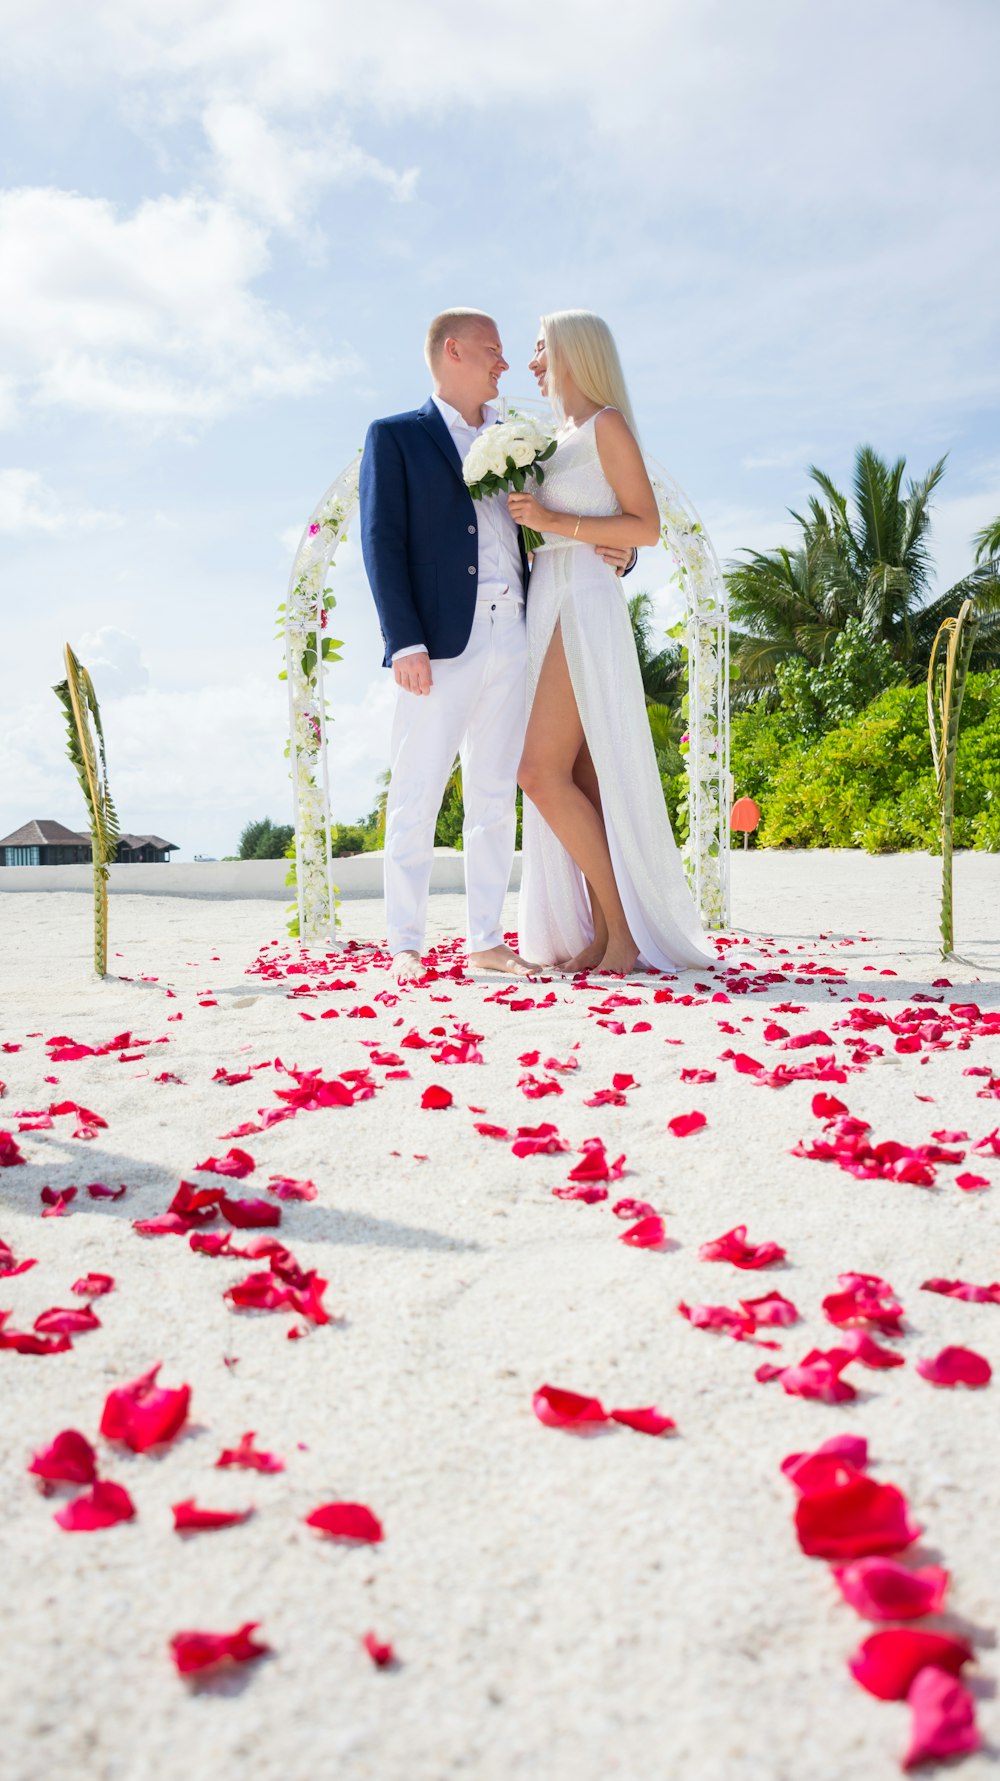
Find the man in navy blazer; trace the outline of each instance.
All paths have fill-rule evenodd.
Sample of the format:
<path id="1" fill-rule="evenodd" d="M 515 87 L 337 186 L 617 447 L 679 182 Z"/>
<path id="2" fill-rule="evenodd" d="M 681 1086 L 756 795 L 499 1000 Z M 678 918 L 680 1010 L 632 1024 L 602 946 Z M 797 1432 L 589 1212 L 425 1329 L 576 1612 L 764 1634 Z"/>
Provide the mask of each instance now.
<path id="1" fill-rule="evenodd" d="M 473 503 L 462 476 L 462 463 L 476 435 L 498 419 L 491 402 L 507 367 L 496 323 L 481 310 L 452 309 L 434 318 L 424 350 L 435 391 L 422 408 L 372 422 L 365 441 L 360 478 L 362 550 L 385 644 L 384 665 L 392 667 L 397 689 L 390 752 L 391 777 L 387 804 L 384 867 L 388 943 L 400 982 L 421 976 L 435 825 L 456 752 L 461 758 L 464 811 L 463 833 L 470 968 L 523 975 L 531 968 L 503 942 L 502 911 L 514 855 L 516 778 L 526 723 L 525 603 L 529 573 L 522 538 L 502 496 Z M 617 564 L 629 553 L 606 552 Z"/>

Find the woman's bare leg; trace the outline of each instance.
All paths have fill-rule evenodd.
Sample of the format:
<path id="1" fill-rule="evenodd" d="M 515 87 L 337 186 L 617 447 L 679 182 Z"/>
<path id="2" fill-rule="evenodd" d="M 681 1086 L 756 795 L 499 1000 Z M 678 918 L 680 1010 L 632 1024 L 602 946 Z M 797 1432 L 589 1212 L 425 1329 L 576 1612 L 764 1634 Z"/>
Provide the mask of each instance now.
<path id="1" fill-rule="evenodd" d="M 600 968 L 622 974 L 633 971 L 639 954 L 620 900 L 601 813 L 573 775 L 585 739 L 566 659 L 560 627 L 557 623 L 540 672 L 518 775 L 520 785 L 586 877 L 608 933 Z M 579 770 L 586 773 L 586 762 Z"/>
<path id="2" fill-rule="evenodd" d="M 587 888 L 595 933 L 590 944 L 563 964 L 563 969 L 574 974 L 592 971 L 599 966 L 606 953 L 609 935 L 607 922 L 595 889 L 588 879 Z M 588 745 L 584 740 L 577 755 L 573 770 L 573 781 L 589 800 L 603 821 L 603 815 L 598 778 Z"/>

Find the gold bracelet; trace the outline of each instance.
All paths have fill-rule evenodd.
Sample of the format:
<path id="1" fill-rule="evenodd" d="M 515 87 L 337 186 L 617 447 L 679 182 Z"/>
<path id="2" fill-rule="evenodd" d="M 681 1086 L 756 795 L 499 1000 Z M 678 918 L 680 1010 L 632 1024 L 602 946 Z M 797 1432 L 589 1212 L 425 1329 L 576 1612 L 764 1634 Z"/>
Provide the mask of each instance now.
<path id="1" fill-rule="evenodd" d="M 572 536 L 576 540 L 582 520 L 582 515 L 578 517 Z"/>

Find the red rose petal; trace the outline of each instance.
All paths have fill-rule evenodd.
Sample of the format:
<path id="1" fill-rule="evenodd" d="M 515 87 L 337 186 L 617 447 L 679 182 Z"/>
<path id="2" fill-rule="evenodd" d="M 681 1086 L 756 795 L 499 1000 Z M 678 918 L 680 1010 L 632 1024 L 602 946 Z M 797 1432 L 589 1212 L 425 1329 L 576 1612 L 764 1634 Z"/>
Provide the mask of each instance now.
<path id="1" fill-rule="evenodd" d="M 422 1109 L 443 1110 L 453 1105 L 453 1096 L 448 1090 L 440 1086 L 432 1084 L 423 1091 L 420 1104 Z"/>
<path id="2" fill-rule="evenodd" d="M 316 1199 L 318 1190 L 310 1179 L 299 1179 L 278 1175 L 272 1175 L 267 1182 L 268 1190 L 281 1200 L 293 1200 L 312 1201 Z"/>
<path id="3" fill-rule="evenodd" d="M 964 1172 L 955 1177 L 956 1184 L 962 1192 L 977 1191 L 989 1188 L 991 1184 L 988 1178 L 969 1172 Z"/>
<path id="4" fill-rule="evenodd" d="M 0 1130 L 0 1168 L 26 1164 L 26 1160 L 21 1153 L 13 1134 L 8 1131 Z"/>
<path id="5" fill-rule="evenodd" d="M 104 1295 L 112 1291 L 115 1285 L 114 1277 L 105 1273 L 90 1272 L 76 1281 L 71 1287 L 71 1291 L 82 1296 L 96 1297 Z"/>
<path id="6" fill-rule="evenodd" d="M 677 1427 L 674 1419 L 664 1415 L 653 1406 L 643 1408 L 611 1410 L 610 1420 L 652 1436 L 658 1436 Z"/>
<path id="7" fill-rule="evenodd" d="M 251 1155 L 238 1147 L 232 1147 L 223 1158 L 210 1157 L 204 1162 L 194 1166 L 201 1172 L 210 1172 L 228 1177 L 241 1179 L 253 1171 L 256 1165 Z"/>
<path id="8" fill-rule="evenodd" d="M 982 1739 L 975 1722 L 975 1702 L 969 1691 L 958 1679 L 936 1664 L 928 1664 L 918 1671 L 906 1696 L 912 1713 L 910 1742 L 902 1761 L 903 1769 L 910 1769 L 924 1762 L 967 1754 L 981 1748 Z"/>
<path id="9" fill-rule="evenodd" d="M 49 1334 L 73 1336 L 101 1327 L 100 1321 L 89 1305 L 88 1306 L 67 1308 L 52 1307 L 39 1314 L 34 1321 L 34 1329 L 42 1334 Z"/>
<path id="10" fill-rule="evenodd" d="M 972 1661 L 974 1655 L 971 1646 L 965 1641 L 948 1635 L 911 1628 L 882 1630 L 867 1637 L 848 1661 L 848 1666 L 856 1681 L 871 1694 L 884 1701 L 905 1699 L 914 1680 L 924 1666 L 933 1665 L 951 1675 L 957 1675 L 965 1663 Z"/>
<path id="11" fill-rule="evenodd" d="M 94 1482 L 90 1489 L 62 1507 L 53 1518 L 66 1532 L 95 1531 L 134 1518 L 136 1511 L 127 1491 L 121 1485 L 106 1480 Z"/>
<path id="12" fill-rule="evenodd" d="M 285 1463 L 278 1455 L 254 1448 L 254 1432 L 250 1431 L 242 1435 L 236 1449 L 224 1449 L 215 1463 L 216 1468 L 235 1467 L 254 1470 L 263 1473 L 277 1473 L 285 1470 Z"/>
<path id="13" fill-rule="evenodd" d="M 667 1128 L 675 1137 L 682 1138 L 689 1136 L 707 1125 L 707 1120 L 704 1114 L 696 1110 L 686 1114 L 675 1116 L 667 1122 Z"/>
<path id="14" fill-rule="evenodd" d="M 871 1620 L 908 1620 L 941 1612 L 948 1586 L 949 1573 L 941 1567 L 932 1565 L 912 1570 L 887 1557 L 872 1555 L 845 1566 L 833 1566 L 833 1575 L 844 1599 L 861 1615 Z"/>
<path id="15" fill-rule="evenodd" d="M 558 1428 L 573 1428 L 607 1422 L 607 1414 L 598 1400 L 567 1390 L 544 1385 L 533 1394 L 533 1409 L 538 1420 L 547 1426 Z"/>
<path id="16" fill-rule="evenodd" d="M 1000 1283 L 992 1283 L 987 1286 L 981 1286 L 961 1281 L 935 1277 L 922 1283 L 921 1290 L 929 1291 L 960 1300 L 971 1302 L 990 1302 L 1000 1305 Z"/>
<path id="17" fill-rule="evenodd" d="M 382 1525 L 369 1508 L 360 1504 L 345 1502 L 331 1502 L 318 1507 L 305 1517 L 306 1524 L 318 1530 L 329 1537 L 367 1543 L 380 1543 L 384 1537 Z"/>
<path id="18" fill-rule="evenodd" d="M 219 1202 L 219 1209 L 228 1223 L 237 1228 L 244 1229 L 277 1227 L 281 1222 L 282 1216 L 281 1207 L 261 1198 L 233 1198 L 223 1195 Z"/>
<path id="19" fill-rule="evenodd" d="M 143 1452 L 156 1445 L 172 1439 L 179 1433 L 187 1418 L 191 1393 L 188 1384 L 177 1388 L 158 1388 L 155 1382 L 162 1363 L 157 1363 L 148 1373 L 108 1393 L 99 1430 L 107 1439 L 124 1441 L 134 1452 Z"/>
<path id="20" fill-rule="evenodd" d="M 394 1646 L 389 1642 L 383 1642 L 378 1639 L 374 1632 L 368 1631 L 362 1638 L 361 1643 L 374 1664 L 378 1668 L 384 1668 L 392 1666 L 395 1661 Z"/>
<path id="21" fill-rule="evenodd" d="M 252 1636 L 260 1623 L 250 1621 L 231 1633 L 218 1634 L 201 1631 L 187 1631 L 176 1634 L 170 1641 L 170 1650 L 178 1673 L 182 1675 L 198 1674 L 229 1663 L 242 1664 L 267 1654 L 271 1648 L 262 1641 L 255 1641 Z"/>
<path id="22" fill-rule="evenodd" d="M 741 1224 L 716 1239 L 700 1246 L 698 1253 L 699 1259 L 705 1261 L 727 1261 L 740 1268 L 755 1269 L 771 1266 L 785 1258 L 785 1250 L 772 1241 L 756 1245 L 747 1242 L 747 1225 Z"/>
<path id="23" fill-rule="evenodd" d="M 992 1376 L 992 1370 L 989 1362 L 985 1357 L 970 1349 L 958 1345 L 945 1347 L 934 1357 L 919 1358 L 916 1362 L 916 1371 L 933 1386 L 948 1387 L 960 1385 L 975 1389 L 987 1386 Z"/>
<path id="24" fill-rule="evenodd" d="M 28 1468 L 30 1473 L 48 1481 L 87 1484 L 95 1482 L 97 1476 L 96 1457 L 93 1447 L 78 1430 L 68 1429 L 60 1432 L 49 1445 L 35 1454 Z"/>
<path id="25" fill-rule="evenodd" d="M 911 1520 L 906 1499 L 894 1485 L 880 1483 L 841 1461 L 843 1482 L 829 1488 L 802 1491 L 795 1510 L 795 1526 L 801 1549 L 808 1555 L 836 1561 L 900 1551 L 919 1537 L 922 1529 Z"/>
<path id="26" fill-rule="evenodd" d="M 800 1314 L 794 1303 L 778 1291 L 773 1290 L 766 1294 L 751 1298 L 741 1298 L 739 1304 L 758 1326 L 788 1327 L 800 1320 Z"/>
<path id="27" fill-rule="evenodd" d="M 682 1301 L 677 1306 L 678 1311 L 691 1323 L 692 1327 L 719 1331 L 741 1341 L 752 1336 L 756 1326 L 752 1316 L 723 1305 L 700 1304 L 691 1306 Z"/>
<path id="28" fill-rule="evenodd" d="M 189 1498 L 171 1506 L 174 1519 L 174 1531 L 183 1532 L 207 1531 L 225 1528 L 244 1522 L 254 1514 L 252 1507 L 239 1511 L 228 1512 L 199 1508 L 194 1499 Z"/>
<path id="29" fill-rule="evenodd" d="M 619 1234 L 620 1241 L 634 1247 L 651 1248 L 662 1246 L 667 1237 L 665 1222 L 662 1217 L 655 1213 L 641 1218 L 627 1229 Z"/>

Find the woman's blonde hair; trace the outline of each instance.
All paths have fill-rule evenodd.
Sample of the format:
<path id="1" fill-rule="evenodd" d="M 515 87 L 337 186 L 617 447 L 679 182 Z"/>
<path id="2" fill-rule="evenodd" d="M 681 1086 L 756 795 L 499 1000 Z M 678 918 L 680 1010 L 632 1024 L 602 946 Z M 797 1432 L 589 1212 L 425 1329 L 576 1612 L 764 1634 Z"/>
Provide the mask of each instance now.
<path id="1" fill-rule="evenodd" d="M 560 384 L 566 372 L 585 397 L 604 407 L 615 407 L 623 413 L 634 435 L 638 437 L 633 413 L 616 345 L 610 329 L 601 317 L 587 310 L 574 309 L 555 312 L 541 317 L 541 327 L 545 342 L 548 368 L 547 379 L 549 396 L 557 408 L 561 408 Z"/>

